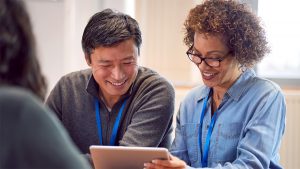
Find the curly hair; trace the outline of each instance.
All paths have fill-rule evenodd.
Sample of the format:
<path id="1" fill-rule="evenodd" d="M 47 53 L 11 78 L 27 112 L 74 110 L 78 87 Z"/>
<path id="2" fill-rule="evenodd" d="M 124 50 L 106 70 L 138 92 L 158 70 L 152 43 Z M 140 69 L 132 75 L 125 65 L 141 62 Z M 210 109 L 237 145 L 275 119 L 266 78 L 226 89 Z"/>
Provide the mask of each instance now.
<path id="1" fill-rule="evenodd" d="M 198 5 L 194 8 L 190 10 L 189 14 L 184 24 L 185 29 L 185 33 L 184 42 L 189 47 L 193 45 L 195 32 L 207 34 L 212 35 L 220 35 L 225 42 L 230 51 L 233 53 L 233 57 L 235 57 L 242 67 L 252 67 L 262 59 L 269 50 L 268 44 L 266 38 L 265 31 L 261 25 L 258 17 L 250 11 L 245 4 L 240 4 L 232 0 L 207 0 L 202 4 Z"/>
<path id="2" fill-rule="evenodd" d="M 46 90 L 46 82 L 44 77 L 41 73 L 40 67 L 36 53 L 34 36 L 32 30 L 29 16 L 24 5 L 23 1 L 17 0 L 0 0 L 0 85 L 11 85 L 25 88 L 30 90 L 42 100 L 45 98 Z"/>

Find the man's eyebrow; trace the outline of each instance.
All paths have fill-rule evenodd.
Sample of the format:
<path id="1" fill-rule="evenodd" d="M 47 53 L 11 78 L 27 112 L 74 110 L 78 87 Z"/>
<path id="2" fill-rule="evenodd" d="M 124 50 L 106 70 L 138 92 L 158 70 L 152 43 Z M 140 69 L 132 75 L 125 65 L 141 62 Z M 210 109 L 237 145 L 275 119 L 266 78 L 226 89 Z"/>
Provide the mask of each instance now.
<path id="1" fill-rule="evenodd" d="M 128 56 L 128 57 L 121 59 L 123 60 L 127 60 L 134 59 L 134 56 Z"/>
<path id="2" fill-rule="evenodd" d="M 101 63 L 108 63 L 112 61 L 104 59 L 103 59 L 100 59 L 96 60 L 96 62 Z"/>

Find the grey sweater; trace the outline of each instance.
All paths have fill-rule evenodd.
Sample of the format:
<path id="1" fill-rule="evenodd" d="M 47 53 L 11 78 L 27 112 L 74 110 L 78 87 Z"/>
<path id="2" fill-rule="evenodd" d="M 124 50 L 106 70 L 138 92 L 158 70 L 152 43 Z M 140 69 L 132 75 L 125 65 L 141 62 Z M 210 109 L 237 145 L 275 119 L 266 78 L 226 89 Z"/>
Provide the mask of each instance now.
<path id="1" fill-rule="evenodd" d="M 127 99 L 124 111 L 122 116 L 120 125 L 118 129 L 116 145 L 130 146 L 164 147 L 169 148 L 171 143 L 172 123 L 172 118 L 174 110 L 174 102 L 175 94 L 172 85 L 165 79 L 160 76 L 155 72 L 147 68 L 139 67 L 138 73 L 135 81 L 129 90 L 114 106 L 110 113 L 107 109 L 105 105 L 98 95 L 99 86 L 93 77 L 90 69 L 71 73 L 61 78 L 50 94 L 46 102 L 49 107 L 55 112 L 66 128 L 74 141 L 83 153 L 89 153 L 89 145 L 98 145 L 100 144 L 97 128 L 94 101 L 95 97 L 99 100 L 100 104 L 101 119 L 102 125 L 102 139 L 104 145 L 108 145 L 110 140 L 115 119 L 124 100 Z"/>

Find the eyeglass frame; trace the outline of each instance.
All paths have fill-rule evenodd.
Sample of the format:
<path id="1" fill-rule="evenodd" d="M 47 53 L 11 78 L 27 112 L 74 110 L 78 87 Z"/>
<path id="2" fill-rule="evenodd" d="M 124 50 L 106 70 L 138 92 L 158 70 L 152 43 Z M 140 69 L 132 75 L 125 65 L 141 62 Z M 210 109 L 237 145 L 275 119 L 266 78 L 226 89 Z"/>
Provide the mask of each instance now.
<path id="1" fill-rule="evenodd" d="M 193 53 L 191 53 L 192 50 L 194 46 L 193 44 L 188 50 L 186 53 L 186 54 L 191 61 L 196 64 L 199 65 L 204 61 L 206 65 L 210 66 L 211 67 L 219 67 L 221 62 L 227 57 L 231 54 L 231 51 L 230 51 L 222 57 L 218 58 L 210 58 L 202 57 L 204 56 L 199 54 Z M 205 60 L 218 61 L 215 63 L 218 63 L 218 65 L 214 65 L 216 66 L 208 64 L 209 63 Z M 191 59 L 193 58 L 190 58 L 194 56 L 194 57 L 198 57 L 200 60 L 200 62 L 195 62 Z M 191 57 L 189 56 L 191 55 Z"/>

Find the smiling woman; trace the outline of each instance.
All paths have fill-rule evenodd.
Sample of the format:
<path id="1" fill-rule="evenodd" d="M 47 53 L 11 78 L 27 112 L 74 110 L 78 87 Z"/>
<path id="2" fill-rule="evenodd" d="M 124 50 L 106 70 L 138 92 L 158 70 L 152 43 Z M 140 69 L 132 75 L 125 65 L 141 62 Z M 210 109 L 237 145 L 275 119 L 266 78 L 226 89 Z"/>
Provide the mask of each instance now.
<path id="1" fill-rule="evenodd" d="M 204 85 L 198 86 L 192 89 L 183 100 L 178 112 L 175 139 L 170 150 L 173 155 L 170 160 L 156 160 L 145 164 L 147 169 L 178 168 L 182 169 L 189 168 L 255 168 L 259 169 L 270 168 L 281 168 L 279 160 L 279 149 L 285 126 L 285 115 L 286 111 L 285 100 L 281 90 L 275 83 L 257 76 L 252 68 L 263 58 L 268 51 L 267 43 L 264 30 L 255 14 L 250 11 L 245 4 L 241 4 L 234 0 L 207 0 L 191 9 L 185 23 L 185 35 L 184 40 L 189 49 L 187 53 L 189 57 L 200 71 Z"/>

